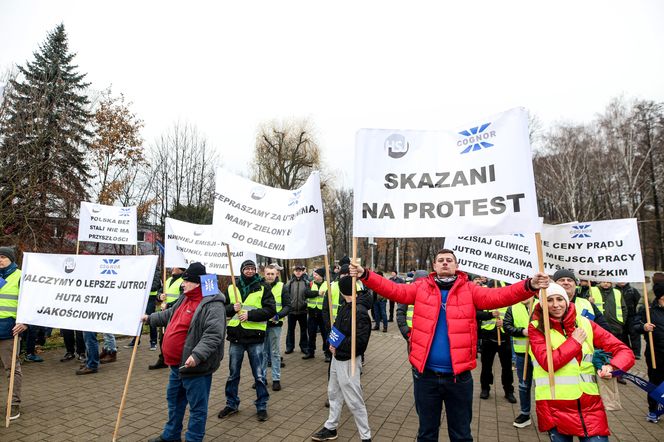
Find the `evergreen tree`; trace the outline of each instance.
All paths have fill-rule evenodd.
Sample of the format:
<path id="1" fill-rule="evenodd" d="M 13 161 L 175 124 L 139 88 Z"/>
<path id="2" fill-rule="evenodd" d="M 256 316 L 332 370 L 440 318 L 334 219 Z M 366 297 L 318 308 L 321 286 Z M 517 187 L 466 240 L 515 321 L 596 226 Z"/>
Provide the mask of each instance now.
<path id="1" fill-rule="evenodd" d="M 56 219 L 61 220 L 61 232 L 76 212 L 80 201 L 87 198 L 87 182 L 90 178 L 88 166 L 85 161 L 84 151 L 88 146 L 91 133 L 88 128 L 91 118 L 90 112 L 86 109 L 89 103 L 85 90 L 90 84 L 83 81 L 85 75 L 77 72 L 77 66 L 72 64 L 75 54 L 69 52 L 64 25 L 60 24 L 48 35 L 46 40 L 34 54 L 34 60 L 18 67 L 19 79 L 10 81 L 9 92 L 6 97 L 6 112 L 0 124 L 0 140 L 2 147 L 0 158 L 0 229 L 24 250 L 38 250 L 53 246 L 52 240 Z"/>

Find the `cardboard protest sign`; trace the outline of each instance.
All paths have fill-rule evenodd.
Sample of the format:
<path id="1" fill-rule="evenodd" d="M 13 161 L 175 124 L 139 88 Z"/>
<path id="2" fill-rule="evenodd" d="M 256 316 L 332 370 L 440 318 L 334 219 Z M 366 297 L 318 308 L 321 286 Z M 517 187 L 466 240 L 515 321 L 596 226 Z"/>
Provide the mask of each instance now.
<path id="1" fill-rule="evenodd" d="M 278 189 L 262 185 L 218 168 L 216 179 L 216 186 L 213 221 L 216 231 L 216 238 L 229 244 L 232 250 L 251 251 L 264 256 L 293 259 L 324 255 L 326 251 L 326 237 L 324 227 L 322 202 L 320 191 L 320 180 L 318 172 L 313 172 L 301 188 L 294 190 Z"/>
<path id="2" fill-rule="evenodd" d="M 128 335 L 136 335 L 142 314 L 144 313 L 154 275 L 157 259 L 157 255 L 141 256 L 104 256 L 25 253 L 24 257 L 17 315 L 17 322 L 49 327 Z"/>
<path id="3" fill-rule="evenodd" d="M 203 264 L 208 272 L 220 275 L 231 275 L 227 250 L 225 243 L 215 238 L 215 229 L 213 225 L 200 225 L 185 222 L 166 217 L 165 224 L 165 267 L 180 267 L 185 268 L 193 262 L 199 262 Z M 233 268 L 239 271 L 240 266 L 243 261 L 250 259 L 256 262 L 256 254 L 237 250 L 231 250 L 231 257 Z"/>
<path id="4" fill-rule="evenodd" d="M 110 206 L 86 202 L 81 202 L 79 219 L 78 240 L 91 242 L 121 244 L 134 245 L 137 243 L 137 212 L 135 206 L 127 207 L 122 207 Z"/>
<path id="5" fill-rule="evenodd" d="M 578 279 L 589 279 L 595 281 L 624 282 L 644 281 L 645 277 L 642 258 L 637 223 L 636 219 L 620 219 L 616 220 L 598 221 L 553 226 L 544 224 L 542 231 L 542 241 L 546 274 L 552 274 L 557 270 L 562 268 L 574 270 Z"/>
<path id="6" fill-rule="evenodd" d="M 430 237 L 472 235 L 493 235 L 519 233 L 535 233 L 540 226 L 532 167 L 532 159 L 529 141 L 527 112 L 522 108 L 516 108 L 453 131 L 431 131 L 364 129 L 357 132 L 356 140 L 354 195 L 354 237 Z"/>
<path id="7" fill-rule="evenodd" d="M 445 247 L 454 251 L 460 270 L 472 273 L 512 284 L 528 278 L 538 270 L 537 246 L 534 234 L 515 234 L 511 235 L 450 237 L 445 238 Z"/>

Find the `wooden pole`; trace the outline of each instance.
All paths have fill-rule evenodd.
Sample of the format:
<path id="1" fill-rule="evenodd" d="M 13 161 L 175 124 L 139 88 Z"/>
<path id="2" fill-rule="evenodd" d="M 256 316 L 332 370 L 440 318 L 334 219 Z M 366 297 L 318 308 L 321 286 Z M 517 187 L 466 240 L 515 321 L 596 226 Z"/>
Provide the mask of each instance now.
<path id="1" fill-rule="evenodd" d="M 528 371 L 529 349 L 529 336 L 526 336 L 525 345 L 524 361 L 523 374 L 523 379 L 525 383 L 527 376 Z M 528 307 L 528 312 L 529 322 L 525 329 L 527 329 L 531 319 L 534 306 L 533 296 L 532 298 L 531 296 Z"/>
<path id="2" fill-rule="evenodd" d="M 8 389 L 8 394 L 6 412 L 6 428 L 9 427 L 10 421 L 12 400 L 15 375 L 16 364 L 18 348 L 19 336 L 18 334 L 14 336 L 12 355 L 11 369 L 9 382 Z"/>
<path id="3" fill-rule="evenodd" d="M 76 255 L 80 254 L 79 253 L 79 250 L 80 242 L 81 241 L 77 240 L 76 247 Z"/>
<path id="4" fill-rule="evenodd" d="M 540 302 L 542 306 L 543 314 L 545 342 L 546 342 L 547 368 L 549 379 L 550 392 L 552 401 L 555 397 L 555 385 L 553 365 L 549 318 L 548 304 L 547 299 L 546 289 L 540 289 Z M 538 258 L 538 266 L 540 272 L 544 272 L 544 265 L 542 245 L 541 236 L 540 232 L 536 232 L 536 239 Z"/>
<path id="5" fill-rule="evenodd" d="M 232 257 L 230 247 L 227 243 L 226 245 L 227 252 L 229 263 L 229 267 L 231 274 L 231 281 L 234 291 L 235 300 L 234 304 L 238 302 L 237 296 L 239 293 L 235 281 L 234 271 L 232 263 Z M 240 300 L 241 302 L 241 297 Z"/>
<path id="6" fill-rule="evenodd" d="M 139 328 L 139 332 L 135 338 L 135 344 L 133 348 L 132 354 L 129 365 L 128 372 L 121 401 L 120 407 L 119 409 L 112 441 L 116 442 L 120 426 L 123 411 L 125 404 L 132 372 L 133 368 L 138 347 L 138 343 L 140 339 L 142 323 Z"/>
<path id="7" fill-rule="evenodd" d="M 357 293 L 356 287 L 357 277 L 353 275 L 352 280 L 352 312 L 351 335 L 351 376 L 355 376 L 355 363 L 356 355 L 355 357 L 356 347 L 356 297 Z M 354 265 L 357 265 L 357 238 L 353 236 L 352 243 L 352 261 Z"/>
<path id="8" fill-rule="evenodd" d="M 651 320 L 648 300 L 648 296 L 647 287 L 645 281 L 643 283 L 644 304 L 646 315 L 646 320 L 649 324 Z M 654 351 L 653 337 L 652 332 L 648 332 L 648 337 L 650 348 L 650 353 L 652 364 L 653 369 L 656 369 L 656 363 Z"/>
<path id="9" fill-rule="evenodd" d="M 497 342 L 498 346 L 501 346 L 501 337 L 500 328 L 499 328 L 496 323 L 497 338 Z M 493 283 L 493 288 L 496 288 L 497 286 L 497 282 L 494 278 Z M 497 319 L 494 320 L 497 322 Z M 500 318 L 500 317 L 501 316 L 497 317 Z"/>
<path id="10" fill-rule="evenodd" d="M 330 330 L 334 323 L 333 306 L 331 288 L 331 280 L 329 268 L 329 260 L 327 254 L 325 254 L 324 259 L 324 264 L 326 272 L 327 294 L 329 310 L 330 320 Z"/>

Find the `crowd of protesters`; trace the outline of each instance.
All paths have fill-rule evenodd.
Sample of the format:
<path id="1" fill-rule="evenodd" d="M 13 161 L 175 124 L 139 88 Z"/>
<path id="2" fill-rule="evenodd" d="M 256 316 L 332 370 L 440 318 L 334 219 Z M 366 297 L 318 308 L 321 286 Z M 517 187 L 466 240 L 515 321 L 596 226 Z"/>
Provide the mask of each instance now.
<path id="1" fill-rule="evenodd" d="M 260 270 L 253 260 L 242 263 L 238 277 L 216 295 L 203 297 L 200 285 L 206 270 L 199 262 L 185 268 L 173 268 L 165 283 L 155 274 L 144 319 L 149 328 L 149 349 L 159 356 L 149 369 L 170 369 L 167 390 L 168 419 L 161 434 L 149 441 L 158 442 L 181 440 L 185 410 L 189 406 L 189 421 L 185 436 L 187 441 L 203 441 L 213 372 L 219 368 L 225 355 L 230 367 L 225 387 L 226 403 L 217 416 L 222 420 L 240 411 L 239 380 L 245 351 L 252 374 L 257 421 L 268 421 L 268 370 L 271 374 L 273 393 L 282 390 L 281 330 L 286 325 L 285 354 L 292 354 L 297 346 L 305 360 L 316 358 L 317 347 L 328 366 L 328 400 L 329 414 L 321 429 L 311 436 L 316 442 L 335 439 L 344 402 L 351 412 L 363 441 L 371 440 L 369 414 L 362 395 L 361 376 L 363 360 L 372 330 L 386 332 L 394 317 L 405 341 L 412 370 L 414 401 L 419 418 L 418 441 L 438 440 L 442 410 L 447 415 L 448 437 L 455 441 L 472 441 L 473 368 L 481 361 L 480 399 L 488 399 L 494 381 L 493 362 L 497 354 L 501 365 L 501 382 L 505 401 L 515 404 L 513 368 L 517 375 L 519 414 L 512 424 L 519 429 L 531 425 L 531 399 L 534 392 L 538 429 L 549 434 L 552 440 L 608 440 L 610 432 L 597 381 L 611 378 L 614 370 L 626 372 L 644 353 L 650 382 L 658 385 L 664 381 L 664 274 L 653 277 L 653 300 L 648 321 L 639 291 L 625 283 L 579 281 L 571 270 L 559 269 L 551 278 L 541 272 L 524 281 L 512 285 L 461 272 L 453 251 L 444 249 L 435 254 L 432 272 L 412 269 L 403 280 L 393 271 L 386 275 L 351 263 L 347 257 L 330 269 L 331 281 L 326 281 L 326 269 L 318 268 L 309 274 L 303 264 L 294 265 L 292 275 L 281 282 L 282 267 L 273 263 Z M 13 248 L 0 247 L 0 360 L 9 379 L 14 335 L 22 335 L 25 347 L 22 363 L 41 363 L 37 349 L 53 331 L 48 328 L 15 323 L 21 272 Z M 115 336 L 104 333 L 101 353 L 96 332 L 60 330 L 66 350 L 60 362 L 80 361 L 76 375 L 97 374 L 100 364 L 118 361 Z M 546 289 L 555 386 L 550 387 L 541 305 L 536 300 L 540 289 Z M 22 370 L 17 357 L 10 419 L 20 417 Z M 356 354 L 350 355 L 352 277 L 357 278 Z M 656 401 L 648 397 L 648 421 L 657 423 L 661 412 Z M 648 339 L 642 353 L 643 333 L 652 333 L 655 358 L 653 362 Z M 139 346 L 142 341 L 132 339 L 125 347 Z"/>

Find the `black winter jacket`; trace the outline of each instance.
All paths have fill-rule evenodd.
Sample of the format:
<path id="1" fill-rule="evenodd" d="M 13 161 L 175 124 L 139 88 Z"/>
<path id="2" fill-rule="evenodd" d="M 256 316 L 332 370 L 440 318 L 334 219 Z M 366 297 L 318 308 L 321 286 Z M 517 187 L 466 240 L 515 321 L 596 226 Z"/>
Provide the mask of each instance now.
<path id="1" fill-rule="evenodd" d="M 308 281 L 303 277 L 299 279 L 293 276 L 290 281 L 286 285 L 287 289 L 290 296 L 291 306 L 290 314 L 307 314 L 307 293 L 310 289 Z"/>
<path id="2" fill-rule="evenodd" d="M 366 351 L 371 333 L 371 320 L 369 316 L 368 311 L 372 304 L 371 296 L 364 292 L 357 293 L 356 304 L 357 310 L 356 321 L 357 325 L 356 332 L 356 348 L 355 357 L 360 356 Z M 345 338 L 339 345 L 336 350 L 334 358 L 340 361 L 345 361 L 351 359 L 352 305 L 349 301 L 339 307 L 338 314 L 334 323 L 335 328 L 344 334 Z"/>
<path id="3" fill-rule="evenodd" d="M 652 333 L 653 337 L 654 351 L 655 352 L 658 370 L 662 362 L 664 364 L 664 307 L 659 306 L 655 300 L 650 307 L 650 313 L 651 323 L 655 325 L 655 327 Z M 632 331 L 636 333 L 644 334 L 644 324 L 647 322 L 645 308 L 642 306 L 632 325 Z M 650 343 L 648 338 L 646 335 L 646 346 L 645 355 L 647 360 L 650 361 Z"/>
<path id="4" fill-rule="evenodd" d="M 262 303 L 262 308 L 248 311 L 248 320 L 254 322 L 260 322 L 267 321 L 276 315 L 276 303 L 270 287 L 264 280 L 257 278 L 244 290 L 240 289 L 240 278 L 236 278 L 236 283 L 242 293 L 242 301 L 246 300 L 248 295 L 263 288 Z M 227 338 L 231 343 L 242 344 L 250 344 L 263 343 L 265 336 L 265 331 L 260 330 L 246 329 L 239 325 L 235 327 L 228 327 L 227 334 Z M 236 313 L 234 309 L 234 299 L 227 292 L 226 299 L 226 313 L 229 322 Z M 231 290 L 232 284 L 229 288 Z"/>

